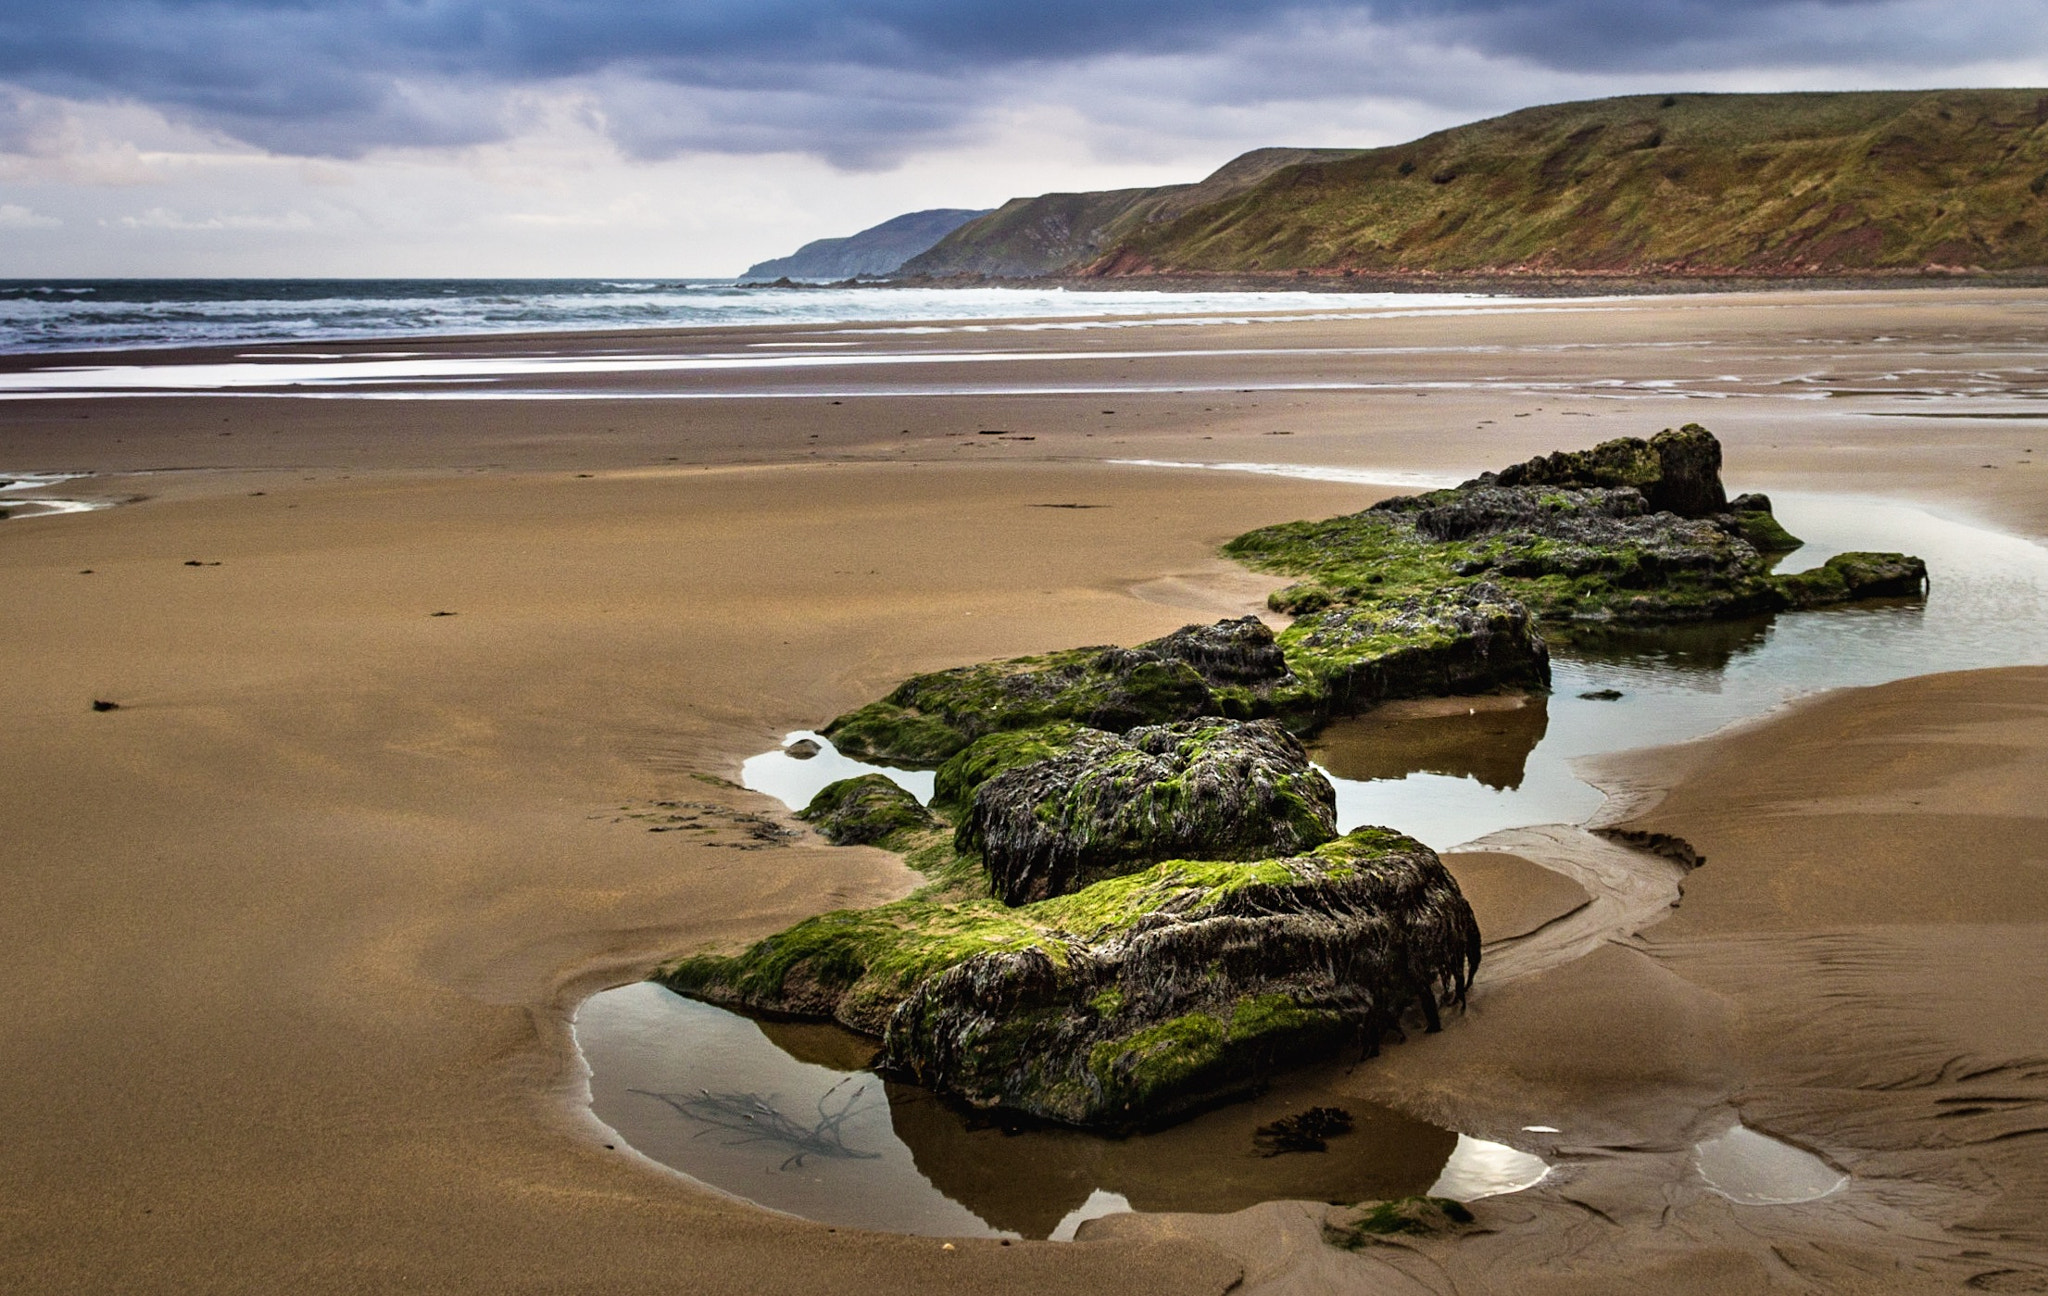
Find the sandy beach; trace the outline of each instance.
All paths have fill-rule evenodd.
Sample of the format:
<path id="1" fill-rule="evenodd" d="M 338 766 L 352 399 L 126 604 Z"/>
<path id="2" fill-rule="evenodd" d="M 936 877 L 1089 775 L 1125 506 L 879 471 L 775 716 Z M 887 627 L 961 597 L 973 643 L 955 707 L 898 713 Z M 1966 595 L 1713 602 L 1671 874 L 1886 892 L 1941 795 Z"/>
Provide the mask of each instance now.
<path id="1" fill-rule="evenodd" d="M 1033 650 L 1137 640 L 1260 607 L 1271 582 L 1223 561 L 1215 546 L 1250 527 L 1332 513 L 1548 450 L 1700 420 L 1723 438 L 1729 486 L 1904 498 L 2035 538 L 2048 532 L 2035 437 L 2048 291 L 1954 290 L 1729 294 L 1363 318 L 888 335 L 813 328 L 408 343 L 428 360 L 516 362 L 460 394 L 404 374 L 379 387 L 205 389 L 187 370 L 233 357 L 169 351 L 0 363 L 0 471 L 91 473 L 58 491 L 117 507 L 0 522 L 0 694 L 16 728 L 0 757 L 6 905 L 0 907 L 1 1286 L 24 1292 L 452 1291 L 736 1292 L 2048 1290 L 2048 1190 L 2038 1156 L 2048 1028 L 2032 984 L 2048 934 L 2040 817 L 2048 799 L 2048 668 L 1937 675 L 1810 700 L 1736 732 L 1601 768 L 1610 821 L 1683 837 L 1707 857 L 1669 917 L 1567 963 L 1480 988 L 1464 1017 L 1353 1072 L 1359 1095 L 1480 1133 L 1549 1123 L 1560 1176 L 1533 1191 L 1476 1203 L 1476 1233 L 1345 1253 L 1321 1243 L 1321 1206 L 1279 1203 L 1230 1216 L 1120 1216 L 1087 1226 L 1081 1245 L 938 1240 L 830 1230 L 708 1192 L 616 1145 L 589 1114 L 569 1023 L 579 1001 L 681 952 L 747 942 L 811 913 L 901 895 L 915 879 L 891 854 L 823 845 L 772 800 L 737 787 L 739 762 L 926 669 Z M 1738 1116 L 1850 1173 L 1845 1191 L 1803 1206 L 1744 1208 L 1678 1179 L 1692 1145 Z M 1499 855 L 1453 862 L 1508 942 L 1580 907 L 1576 882 Z M 832 367 L 656 368 L 535 375 L 521 356 L 726 356 L 771 344 L 850 357 Z M 56 364 L 160 370 L 147 394 L 15 389 Z M 633 813 L 688 802 L 711 832 L 648 834 Z M 1353 481 L 1281 475 L 1302 466 L 1350 471 Z"/>

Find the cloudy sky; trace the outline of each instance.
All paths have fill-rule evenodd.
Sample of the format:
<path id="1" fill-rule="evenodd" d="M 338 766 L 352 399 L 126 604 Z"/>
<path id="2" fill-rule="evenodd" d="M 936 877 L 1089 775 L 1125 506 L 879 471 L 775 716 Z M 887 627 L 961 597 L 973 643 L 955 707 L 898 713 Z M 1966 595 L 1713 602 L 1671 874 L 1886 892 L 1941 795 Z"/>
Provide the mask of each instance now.
<path id="1" fill-rule="evenodd" d="M 0 275 L 673 275 L 734 273 L 751 261 L 922 206 L 991 206 L 1012 195 L 1189 180 L 1256 145 L 1377 145 L 1534 103 L 1647 91 L 2048 85 L 2048 0 L 1419 0 L 1310 4 L 1239 0 L 0 0 Z"/>

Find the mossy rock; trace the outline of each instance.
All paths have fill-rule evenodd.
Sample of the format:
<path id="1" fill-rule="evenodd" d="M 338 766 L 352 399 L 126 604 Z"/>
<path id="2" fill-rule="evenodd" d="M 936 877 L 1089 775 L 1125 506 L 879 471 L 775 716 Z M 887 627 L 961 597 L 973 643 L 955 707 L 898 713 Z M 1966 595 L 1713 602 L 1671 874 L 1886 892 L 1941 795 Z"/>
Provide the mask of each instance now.
<path id="1" fill-rule="evenodd" d="M 1478 929 L 1455 883 L 1426 846 L 1385 829 L 1361 829 L 1300 856 L 1247 862 L 1170 861 L 1060 897 L 1011 909 L 994 899 L 927 893 L 865 911 L 839 911 L 806 921 L 735 956 L 697 956 L 668 965 L 655 978 L 679 992 L 737 1008 L 834 1020 L 884 1041 L 885 1056 L 897 1071 L 973 1105 L 1004 1108 L 1080 1125 L 1118 1128 L 1157 1123 L 1252 1086 L 1286 1065 L 1362 1041 L 1371 1045 L 1413 1006 L 1434 1026 L 1441 1005 L 1461 1000 L 1480 957 Z"/>
<path id="2" fill-rule="evenodd" d="M 1269 628 L 1252 616 L 1206 625 L 1192 625 L 1135 648 L 1089 647 L 973 665 L 912 677 L 883 699 L 835 719 L 824 731 L 843 753 L 859 758 L 939 766 L 987 734 L 1070 723 L 1110 732 L 1201 716 L 1230 715 L 1246 718 L 1295 708 L 1291 696 L 1300 689 Z"/>
<path id="3" fill-rule="evenodd" d="M 937 822 L 912 794 L 881 774 L 869 774 L 834 782 L 820 791 L 796 817 L 812 824 L 833 845 L 890 844 L 901 835 L 936 828 Z"/>
<path id="4" fill-rule="evenodd" d="M 1605 442 L 1583 451 L 1560 451 L 1508 467 L 1490 476 L 1493 482 L 1506 487 L 1574 486 L 1583 487 L 1629 487 L 1641 491 L 1652 511 L 1670 512 L 1682 517 L 1701 518 L 1727 511 L 1728 501 L 1719 476 L 1723 451 L 1713 434 L 1695 422 L 1676 429 L 1667 429 L 1648 439 L 1624 438 Z"/>
<path id="5" fill-rule="evenodd" d="M 1191 665 L 1146 651 L 1111 647 L 1091 647 L 968 666 L 912 677 L 880 701 L 835 719 L 824 732 L 843 753 L 859 758 L 939 765 L 985 734 L 1067 721 L 1114 732 L 1144 724 L 1218 713 L 1207 684 Z"/>
<path id="6" fill-rule="evenodd" d="M 1280 637 L 1297 673 L 1315 680 L 1331 713 L 1360 711 L 1388 699 L 1453 695 L 1507 689 L 1545 690 L 1550 684 L 1549 649 L 1528 608 L 1488 581 L 1427 591 L 1401 599 L 1339 605 L 1301 618 Z"/>
<path id="7" fill-rule="evenodd" d="M 1729 512 L 1734 519 L 1742 537 L 1761 553 L 1768 556 L 1788 554 L 1805 543 L 1785 529 L 1776 519 L 1769 497 L 1761 493 L 1747 493 L 1730 500 Z"/>
<path id="8" fill-rule="evenodd" d="M 990 949 L 921 982 L 890 1019 L 883 1046 L 888 1064 L 971 1105 L 1017 1111 L 1075 1125 L 1114 1129 L 1157 1125 L 1256 1087 L 1274 1072 L 1352 1045 L 1374 1046 L 1413 1007 L 1435 1029 L 1440 1005 L 1461 1000 L 1479 958 L 1478 930 L 1455 883 L 1428 847 L 1385 829 L 1362 829 L 1303 855 L 1244 864 L 1174 861 L 1067 896 L 1009 911 L 1048 924 L 1045 941 Z"/>
<path id="9" fill-rule="evenodd" d="M 1486 581 L 1542 619 L 1550 638 L 1570 640 L 1582 627 L 1641 626 L 1750 617 L 1833 599 L 1871 597 L 1910 584 L 1909 572 L 1862 581 L 1815 576 L 1804 581 L 1772 577 L 1769 558 L 1799 543 L 1775 523 L 1764 496 L 1743 496 L 1730 505 L 1718 480 L 1719 445 L 1703 427 L 1689 426 L 1645 440 L 1627 439 L 1534 459 L 1452 489 L 1386 500 L 1357 515 L 1264 528 L 1231 541 L 1224 552 L 1259 569 L 1298 579 L 1269 598 L 1270 606 L 1308 621 L 1394 601 L 1438 597 L 1461 584 Z M 1299 622 L 1280 638 L 1295 673 L 1327 688 L 1329 675 L 1297 652 Z M 1357 706 L 1357 696 L 1340 694 L 1320 699 L 1329 715 Z"/>
<path id="10" fill-rule="evenodd" d="M 1035 728 L 997 732 L 980 738 L 942 764 L 936 772 L 933 804 L 963 817 L 971 806 L 974 794 L 985 782 L 1009 770 L 1068 753 L 1077 745 L 1115 738 L 1104 731 L 1071 722 L 1060 722 Z"/>
<path id="11" fill-rule="evenodd" d="M 1776 577 L 1776 584 L 1789 607 L 1808 608 L 1872 598 L 1911 598 L 1923 595 L 1929 578 L 1924 561 L 1905 554 L 1853 551 L 1833 556 L 1822 566 L 1803 572 Z"/>
<path id="12" fill-rule="evenodd" d="M 980 784 L 956 834 L 957 849 L 982 853 L 996 897 L 1012 905 L 1072 892 L 1106 877 L 1131 872 L 1166 858 L 1253 859 L 1305 852 L 1336 837 L 1334 790 L 1294 737 L 1273 721 L 1196 720 L 1134 729 L 1123 735 L 1070 736 L 1067 749 L 1008 769 Z M 1021 746 L 1010 734 L 982 740 L 962 756 L 973 757 L 993 743 L 1005 757 Z"/>

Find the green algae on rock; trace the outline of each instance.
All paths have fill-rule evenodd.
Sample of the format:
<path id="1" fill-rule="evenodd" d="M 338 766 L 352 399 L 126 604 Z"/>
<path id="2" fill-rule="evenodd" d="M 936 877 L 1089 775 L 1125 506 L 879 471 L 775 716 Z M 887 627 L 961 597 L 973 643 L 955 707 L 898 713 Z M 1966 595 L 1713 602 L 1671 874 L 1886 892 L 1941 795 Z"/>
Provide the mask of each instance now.
<path id="1" fill-rule="evenodd" d="M 960 667 L 912 677 L 879 701 L 837 718 L 823 731 L 842 752 L 860 759 L 939 764 L 985 734 L 1066 720 L 1110 731 L 1216 712 L 1209 687 L 1191 665 L 1141 650 L 1096 646 Z"/>
<path id="2" fill-rule="evenodd" d="M 1140 725 L 1219 715 L 1251 717 L 1289 708 L 1289 691 L 1299 687 L 1269 629 L 1254 616 L 1207 625 L 1192 625 L 1135 648 L 1096 646 L 977 664 L 912 677 L 879 701 L 837 718 L 823 731 L 843 753 L 864 759 L 938 765 L 985 735 L 1067 722 L 1116 733 Z"/>
<path id="3" fill-rule="evenodd" d="M 1066 750 L 1005 771 L 979 784 L 955 840 L 960 850 L 981 852 L 996 896 L 1012 906 L 1074 891 L 1095 881 L 1170 858 L 1243 859 L 1290 855 L 1319 846 L 1336 836 L 1334 789 L 1291 734 L 1272 721 L 1196 720 L 1133 729 L 1124 735 L 1071 736 Z M 999 735 L 977 743 L 993 743 L 1012 748 L 1014 735 Z"/>
<path id="4" fill-rule="evenodd" d="M 1373 607 L 1397 600 L 1442 599 L 1448 591 L 1486 581 L 1500 600 L 1527 605 L 1549 634 L 1568 638 L 1576 627 L 1607 624 L 1652 624 L 1738 618 L 1906 590 L 1918 560 L 1902 555 L 1865 555 L 1830 576 L 1773 575 L 1769 557 L 1798 544 L 1770 515 L 1766 497 L 1745 495 L 1732 513 L 1719 480 L 1720 445 L 1708 430 L 1694 424 L 1650 438 L 1609 441 L 1589 450 L 1541 456 L 1449 489 L 1385 500 L 1353 516 L 1264 528 L 1233 540 L 1224 551 L 1257 569 L 1306 578 L 1271 595 L 1273 609 L 1301 616 L 1339 607 Z M 1294 671 L 1317 680 L 1329 675 L 1299 623 L 1280 637 Z"/>
<path id="5" fill-rule="evenodd" d="M 881 1040 L 889 1065 L 955 1098 L 1084 1126 L 1120 1127 L 1157 1122 L 1254 1086 L 1274 1069 L 1360 1041 L 1372 1044 L 1414 1006 L 1434 1028 L 1442 1005 L 1461 1001 L 1479 959 L 1478 929 L 1454 882 L 1428 847 L 1385 829 L 1362 829 L 1303 854 L 1248 862 L 1172 860 L 1055 898 L 1013 908 L 940 885 L 893 904 L 812 918 L 735 956 L 698 956 L 664 967 L 656 978 L 677 991 L 736 1008 L 833 1019 Z"/>
<path id="6" fill-rule="evenodd" d="M 1336 605 L 1301 617 L 1279 638 L 1297 672 L 1315 682 L 1318 707 L 1328 716 L 1356 712 L 1390 699 L 1445 696 L 1511 689 L 1547 690 L 1550 682 L 1549 651 L 1527 608 L 1491 582 L 1474 582 L 1358 604 Z"/>
<path id="7" fill-rule="evenodd" d="M 910 793 L 881 774 L 868 774 L 834 782 L 819 791 L 797 817 L 811 823 L 833 845 L 891 844 L 899 835 L 937 828 L 937 821 Z"/>
<path id="8" fill-rule="evenodd" d="M 1090 930 L 1054 919 L 1043 941 L 990 949 L 920 983 L 890 1020 L 883 1044 L 888 1064 L 971 1105 L 1016 1111 L 1080 1126 L 1118 1128 L 1157 1124 L 1254 1088 L 1276 1070 L 1360 1043 L 1371 1049 L 1411 1006 L 1436 1030 L 1441 1005 L 1462 1001 L 1479 960 L 1479 934 L 1468 905 L 1432 850 L 1385 829 L 1361 829 L 1302 855 L 1247 864 L 1175 862 L 1011 912 L 1052 916 L 1073 901 L 1094 918 L 1113 895 L 1118 919 Z"/>
<path id="9" fill-rule="evenodd" d="M 1778 578 L 1782 590 L 1795 607 L 1813 607 L 1872 598 L 1913 598 L 1924 593 L 1929 577 L 1923 560 L 1896 553 L 1859 552 L 1836 554 L 1820 567 Z"/>

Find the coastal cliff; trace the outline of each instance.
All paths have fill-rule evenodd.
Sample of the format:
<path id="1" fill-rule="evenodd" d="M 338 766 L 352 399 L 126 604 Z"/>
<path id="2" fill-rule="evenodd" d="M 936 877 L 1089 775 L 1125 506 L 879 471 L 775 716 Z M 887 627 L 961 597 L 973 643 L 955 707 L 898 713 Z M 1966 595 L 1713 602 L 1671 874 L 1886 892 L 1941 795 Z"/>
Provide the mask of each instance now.
<path id="1" fill-rule="evenodd" d="M 904 268 L 906 274 L 1068 275 L 1110 280 L 1152 277 L 1573 278 L 1789 278 L 2025 271 L 2048 267 L 2048 89 L 1644 95 L 1536 107 L 1439 132 L 1405 144 L 1294 160 L 1217 192 L 1197 194 L 1186 187 L 1021 199 L 962 229 Z M 1050 223 L 1086 224 L 1093 226 L 1064 240 L 1042 237 Z"/>

